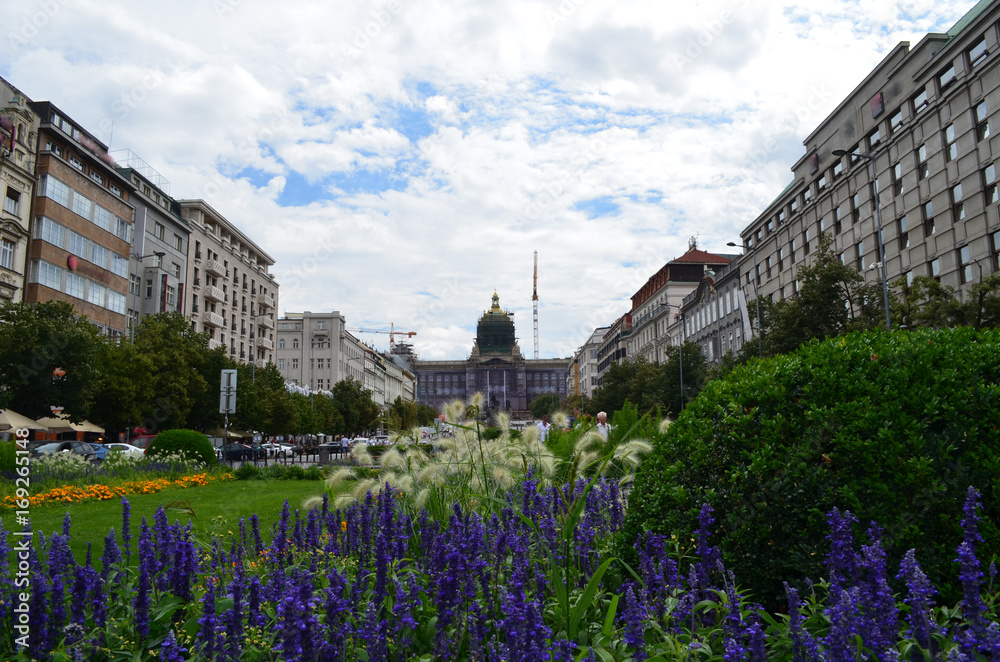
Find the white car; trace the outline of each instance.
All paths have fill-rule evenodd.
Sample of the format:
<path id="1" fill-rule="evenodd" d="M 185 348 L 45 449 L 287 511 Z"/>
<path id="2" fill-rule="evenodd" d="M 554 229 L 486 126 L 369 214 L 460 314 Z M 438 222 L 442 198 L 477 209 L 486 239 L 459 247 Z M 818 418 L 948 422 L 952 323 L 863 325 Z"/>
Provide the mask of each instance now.
<path id="1" fill-rule="evenodd" d="M 261 444 L 261 446 L 266 452 L 268 457 L 276 457 L 280 456 L 283 457 L 290 453 L 290 446 L 269 442 Z"/>
<path id="2" fill-rule="evenodd" d="M 142 458 L 144 455 L 144 449 L 130 444 L 116 442 L 103 444 L 109 449 L 109 453 L 121 453 L 129 457 L 138 458 Z"/>

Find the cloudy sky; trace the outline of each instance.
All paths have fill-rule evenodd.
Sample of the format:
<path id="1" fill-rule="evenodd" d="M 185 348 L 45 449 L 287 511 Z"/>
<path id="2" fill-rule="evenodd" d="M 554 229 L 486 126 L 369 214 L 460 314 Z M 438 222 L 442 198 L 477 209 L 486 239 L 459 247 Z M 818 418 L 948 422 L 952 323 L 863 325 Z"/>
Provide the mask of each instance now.
<path id="1" fill-rule="evenodd" d="M 30 0 L 6 5 L 0 74 L 33 99 L 51 101 L 115 149 L 131 149 L 167 178 L 174 198 L 204 198 L 275 259 L 281 312 L 340 310 L 354 326 L 395 326 L 418 332 L 413 344 L 421 358 L 465 358 L 471 348 L 476 322 L 496 289 L 502 306 L 514 312 L 523 353 L 532 356 L 532 253 L 538 250 L 541 357 L 569 356 L 594 330 L 629 310 L 629 297 L 664 263 L 684 253 L 692 235 L 704 251 L 720 252 L 791 180 L 790 166 L 805 152 L 801 141 L 899 41 L 918 42 L 927 32 L 945 31 L 975 4 L 972 0 L 780 1 L 548 0 L 323 0 L 277 3 L 260 0 L 182 0 L 160 3 L 107 0 Z M 387 347 L 387 336 L 361 336 L 378 347 Z"/>

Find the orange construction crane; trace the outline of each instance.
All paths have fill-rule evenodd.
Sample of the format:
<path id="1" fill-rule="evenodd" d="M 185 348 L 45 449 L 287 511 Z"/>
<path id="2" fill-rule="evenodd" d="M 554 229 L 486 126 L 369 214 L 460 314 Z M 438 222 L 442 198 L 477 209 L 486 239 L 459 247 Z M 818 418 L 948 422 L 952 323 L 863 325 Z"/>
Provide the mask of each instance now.
<path id="1" fill-rule="evenodd" d="M 396 330 L 394 327 L 394 323 L 390 323 L 390 327 L 388 330 L 384 329 L 379 329 L 355 327 L 348 327 L 347 330 L 352 332 L 363 333 L 388 334 L 390 337 L 390 345 L 395 345 L 395 335 L 406 336 L 409 338 L 418 334 L 414 331 L 406 331 Z"/>

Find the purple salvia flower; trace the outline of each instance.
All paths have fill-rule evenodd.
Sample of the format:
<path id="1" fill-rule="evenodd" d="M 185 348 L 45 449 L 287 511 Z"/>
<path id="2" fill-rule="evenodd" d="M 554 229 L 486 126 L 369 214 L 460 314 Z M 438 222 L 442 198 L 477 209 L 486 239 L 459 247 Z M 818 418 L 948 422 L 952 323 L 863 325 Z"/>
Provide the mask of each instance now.
<path id="1" fill-rule="evenodd" d="M 74 570 L 74 578 L 72 590 L 71 607 L 71 622 L 80 625 L 85 625 L 87 617 L 86 611 L 88 587 L 87 574 L 88 567 L 83 567 L 77 566 Z"/>
<path id="2" fill-rule="evenodd" d="M 207 581 L 208 585 L 202 601 L 202 615 L 197 622 L 201 626 L 199 637 L 201 644 L 201 651 L 207 660 L 214 660 L 218 654 L 223 653 L 222 636 L 219 630 L 219 622 L 216 614 L 215 597 L 215 588 L 214 579 L 210 578 Z"/>
<path id="3" fill-rule="evenodd" d="M 65 589 L 61 575 L 57 575 L 52 578 L 50 600 L 51 616 L 50 627 L 53 633 L 57 633 L 61 631 L 66 621 L 65 596 Z"/>
<path id="4" fill-rule="evenodd" d="M 830 528 L 830 532 L 827 537 L 830 542 L 831 549 L 827 556 L 827 564 L 831 586 L 836 585 L 847 587 L 856 586 L 859 577 L 857 556 L 853 549 L 853 534 L 852 529 L 853 523 L 857 521 L 849 511 L 845 511 L 842 516 L 836 507 L 828 514 L 828 521 Z"/>
<path id="5" fill-rule="evenodd" d="M 261 604 L 261 586 L 258 578 L 253 576 L 250 585 L 248 604 L 248 626 L 253 627 L 262 627 L 266 621 L 260 610 Z"/>
<path id="6" fill-rule="evenodd" d="M 121 562 L 122 558 L 115 533 L 113 527 L 106 538 L 102 558 L 102 570 L 101 575 L 102 579 L 106 579 L 113 568 Z"/>
<path id="7" fill-rule="evenodd" d="M 187 649 L 181 646 L 177 641 L 173 630 L 170 630 L 165 640 L 161 645 L 160 659 L 164 662 L 184 662 L 185 660 L 183 653 L 187 652 Z"/>
<path id="8" fill-rule="evenodd" d="M 142 557 L 139 564 L 139 573 L 138 584 L 136 590 L 136 595 L 132 602 L 135 612 L 134 621 L 136 631 L 141 641 L 149 635 L 149 618 L 151 579 L 150 578 L 150 563 L 146 558 Z"/>
<path id="9" fill-rule="evenodd" d="M 130 520 L 130 515 L 131 511 L 130 504 L 127 498 L 123 497 L 121 502 L 123 507 L 122 520 L 122 529 L 121 533 L 123 546 L 125 550 L 126 565 L 130 565 L 130 548 L 131 543 Z"/>
<path id="10" fill-rule="evenodd" d="M 29 605 L 31 617 L 31 627 L 28 638 L 28 656 L 33 659 L 47 659 L 51 651 L 51 641 L 48 612 L 48 603 L 46 596 L 48 589 L 46 578 L 34 548 L 29 548 L 29 567 L 33 575 Z"/>
<path id="11" fill-rule="evenodd" d="M 240 581 L 235 581 L 232 585 L 232 590 L 233 606 L 227 613 L 226 623 L 227 627 L 226 634 L 227 647 L 227 652 L 232 659 L 239 660 L 241 652 L 240 643 L 243 637 L 243 621 L 242 606 L 243 588 Z"/>
<path id="12" fill-rule="evenodd" d="M 250 519 L 251 523 L 251 532 L 254 544 L 254 558 L 259 557 L 264 548 L 260 533 L 259 524 L 259 520 L 256 513 L 252 514 Z"/>
<path id="13" fill-rule="evenodd" d="M 69 512 L 66 512 L 62 525 L 62 532 L 63 536 L 69 536 L 71 525 L 71 518 Z"/>
<path id="14" fill-rule="evenodd" d="M 885 655 L 894 645 L 898 635 L 899 626 L 898 611 L 892 591 L 888 584 L 886 570 L 886 556 L 880 540 L 882 530 L 873 522 L 867 531 L 871 544 L 862 547 L 862 558 L 864 562 L 866 583 L 862 602 L 870 625 L 863 634 L 863 639 L 869 650 L 875 651 L 881 662 L 886 662 Z"/>
<path id="15" fill-rule="evenodd" d="M 932 636 L 938 632 L 939 628 L 933 617 L 933 598 L 937 592 L 917 563 L 914 549 L 910 549 L 906 554 L 902 562 L 900 571 L 896 578 L 905 580 L 907 591 L 904 601 L 910 608 L 906 619 L 909 625 L 907 632 L 908 636 L 912 637 L 921 648 L 936 655 L 936 651 L 931 648 L 934 644 Z"/>
<path id="16" fill-rule="evenodd" d="M 633 658 L 639 662 L 646 659 L 644 632 L 644 621 L 646 617 L 645 610 L 636 597 L 631 583 L 629 583 L 625 594 L 624 619 L 625 623 L 624 642 L 634 650 Z"/>
<path id="17" fill-rule="evenodd" d="M 826 611 L 831 623 L 825 642 L 827 649 L 827 661 L 832 662 L 855 662 L 852 646 L 856 636 L 860 635 L 858 617 L 858 605 L 860 597 L 860 589 L 855 586 L 846 591 L 840 584 L 831 586 L 831 605 Z"/>

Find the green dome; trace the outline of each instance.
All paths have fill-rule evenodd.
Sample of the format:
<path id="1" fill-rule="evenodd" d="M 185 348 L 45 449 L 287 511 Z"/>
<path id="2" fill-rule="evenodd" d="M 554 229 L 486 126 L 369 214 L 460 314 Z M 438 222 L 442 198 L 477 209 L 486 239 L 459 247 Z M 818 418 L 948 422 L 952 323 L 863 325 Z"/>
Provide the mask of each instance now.
<path id="1" fill-rule="evenodd" d="M 492 306 L 480 319 L 477 326 L 477 343 L 480 353 L 490 352 L 509 353 L 513 351 L 515 340 L 514 324 L 509 314 L 501 309 L 499 305 L 499 297 L 495 291 L 492 300 Z"/>

